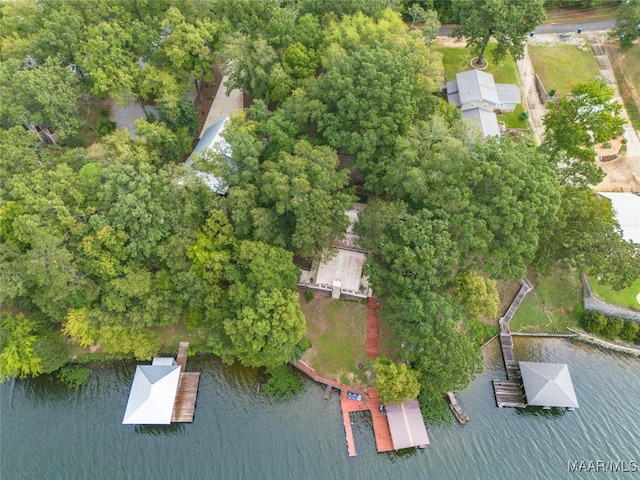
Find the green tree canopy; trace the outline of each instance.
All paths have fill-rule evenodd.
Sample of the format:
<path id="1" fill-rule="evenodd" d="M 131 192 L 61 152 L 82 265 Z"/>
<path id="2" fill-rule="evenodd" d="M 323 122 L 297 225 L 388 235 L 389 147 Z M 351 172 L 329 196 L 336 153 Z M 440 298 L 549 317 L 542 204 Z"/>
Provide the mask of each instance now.
<path id="1" fill-rule="evenodd" d="M 378 357 L 374 362 L 374 384 L 381 398 L 384 403 L 395 403 L 400 404 L 408 399 L 416 399 L 420 391 L 420 383 L 418 379 L 418 372 L 411 369 L 404 363 L 396 363 L 382 357 Z"/>
<path id="2" fill-rule="evenodd" d="M 549 111 L 543 119 L 545 126 L 545 135 L 542 148 L 549 152 L 562 182 L 586 186 L 598 184 L 604 177 L 604 173 L 595 163 L 597 154 L 595 149 L 596 145 L 621 134 L 625 120 L 620 116 L 621 104 L 614 99 L 614 91 L 601 80 L 578 84 L 572 90 L 573 97 L 560 99 L 559 104 L 549 104 Z"/>
<path id="3" fill-rule="evenodd" d="M 616 19 L 616 27 L 612 30 L 611 35 L 619 39 L 621 46 L 625 49 L 631 47 L 636 39 L 640 38 L 640 1 L 636 0 L 623 0 L 617 10 L 615 15 Z"/>
<path id="4" fill-rule="evenodd" d="M 15 377 L 20 378 L 39 375 L 43 370 L 42 360 L 38 355 L 35 348 L 37 338 L 35 334 L 36 324 L 22 315 L 14 315 L 3 311 L 0 323 L 0 383 Z"/>
<path id="5" fill-rule="evenodd" d="M 578 269 L 592 275 L 601 277 L 604 282 L 616 288 L 624 288 L 640 277 L 640 247 L 624 240 L 614 216 L 609 200 L 597 196 L 595 192 L 588 189 L 566 186 L 561 189 L 561 202 L 556 222 L 543 229 L 534 264 L 537 268 L 546 273 L 558 262 Z"/>
<path id="6" fill-rule="evenodd" d="M 455 3 L 455 7 L 459 13 L 460 27 L 455 28 L 453 35 L 458 38 L 464 38 L 478 56 L 478 63 L 482 65 L 487 46 L 492 37 L 498 42 L 494 53 L 494 61 L 498 61 L 508 53 L 516 59 L 522 58 L 527 34 L 546 19 L 542 0 L 460 0 Z"/>
<path id="7" fill-rule="evenodd" d="M 498 308 L 500 301 L 497 290 L 495 280 L 485 278 L 474 272 L 465 272 L 458 275 L 455 280 L 454 293 L 463 306 L 465 313 L 468 318 L 475 319 L 482 317 L 496 319 Z"/>
<path id="8" fill-rule="evenodd" d="M 0 96 L 2 100 L 0 104 L 0 121 L 5 124 L 14 125 L 30 124 L 51 127 L 62 141 L 76 135 L 82 123 L 77 113 L 80 94 L 79 81 L 76 75 L 70 68 L 53 65 L 45 65 L 28 68 L 23 67 L 20 61 L 14 59 L 0 63 Z"/>

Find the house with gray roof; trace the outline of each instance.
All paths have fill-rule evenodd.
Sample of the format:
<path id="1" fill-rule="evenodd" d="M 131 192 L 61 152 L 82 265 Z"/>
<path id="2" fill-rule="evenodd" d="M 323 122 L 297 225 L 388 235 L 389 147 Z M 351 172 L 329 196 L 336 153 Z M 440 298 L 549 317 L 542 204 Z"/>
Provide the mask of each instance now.
<path id="1" fill-rule="evenodd" d="M 521 101 L 520 91 L 517 85 L 509 84 L 496 84 L 493 75 L 476 69 L 455 74 L 456 80 L 449 81 L 446 85 L 448 102 L 454 105 L 461 110 L 463 119 L 473 122 L 478 125 L 484 137 L 500 135 L 500 130 L 495 112 L 506 113 L 512 112 Z"/>

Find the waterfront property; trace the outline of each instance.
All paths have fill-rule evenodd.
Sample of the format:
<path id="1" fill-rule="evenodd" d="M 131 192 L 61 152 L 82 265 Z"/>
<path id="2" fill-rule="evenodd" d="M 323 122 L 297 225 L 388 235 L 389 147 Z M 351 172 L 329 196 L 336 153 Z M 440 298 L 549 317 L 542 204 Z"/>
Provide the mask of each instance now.
<path id="1" fill-rule="evenodd" d="M 319 375 L 312 367 L 300 360 L 291 363 L 315 381 L 326 385 L 324 397 L 328 401 L 334 388 L 340 391 L 340 402 L 348 454 L 349 458 L 357 455 L 350 414 L 354 412 L 369 411 L 371 415 L 377 452 L 379 453 L 414 447 L 424 448 L 430 444 L 424 422 L 417 400 L 404 401 L 402 405 L 390 404 L 385 408 L 376 389 L 369 386 L 366 393 L 356 388 L 345 385 L 335 380 Z M 376 297 L 369 297 L 368 301 L 367 338 L 367 352 L 370 359 L 379 352 L 379 305 Z"/>
<path id="2" fill-rule="evenodd" d="M 524 298 L 534 288 L 526 278 L 521 281 L 521 288 L 506 313 L 499 321 L 501 331 L 499 337 L 506 372 L 507 380 L 494 380 L 493 384 L 497 407 L 511 407 L 524 408 L 528 406 L 541 406 L 546 408 L 557 407 L 564 407 L 570 409 L 578 408 L 578 404 L 572 384 L 567 365 L 535 362 L 522 362 L 516 363 L 513 348 L 513 341 L 510 329 L 510 322 Z"/>
<path id="3" fill-rule="evenodd" d="M 188 342 L 181 342 L 179 346 L 177 361 L 171 357 L 158 357 L 154 358 L 151 365 L 137 365 L 129 397 L 122 424 L 147 425 L 168 425 L 174 422 L 192 422 L 200 374 L 196 372 L 185 372 Z"/>

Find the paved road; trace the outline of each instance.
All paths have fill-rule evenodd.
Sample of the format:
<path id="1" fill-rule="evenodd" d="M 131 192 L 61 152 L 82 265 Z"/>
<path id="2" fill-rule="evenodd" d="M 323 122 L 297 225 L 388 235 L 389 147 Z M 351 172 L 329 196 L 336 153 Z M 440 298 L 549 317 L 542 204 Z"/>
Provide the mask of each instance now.
<path id="1" fill-rule="evenodd" d="M 604 20 L 600 21 L 595 21 L 579 23 L 556 24 L 540 25 L 535 29 L 535 33 L 541 34 L 550 33 L 567 33 L 576 32 L 580 27 L 584 32 L 595 31 L 599 31 L 612 29 L 615 25 L 615 20 Z M 440 36 L 451 36 L 454 26 L 452 25 L 445 25 L 440 28 L 439 33 Z"/>

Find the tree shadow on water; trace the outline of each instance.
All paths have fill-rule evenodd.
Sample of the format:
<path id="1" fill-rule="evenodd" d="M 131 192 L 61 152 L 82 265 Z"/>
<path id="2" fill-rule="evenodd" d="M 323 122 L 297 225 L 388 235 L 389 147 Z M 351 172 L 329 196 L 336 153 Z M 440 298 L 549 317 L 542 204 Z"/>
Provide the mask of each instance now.
<path id="1" fill-rule="evenodd" d="M 184 423 L 174 423 L 169 425 L 153 426 L 135 426 L 135 430 L 136 434 L 140 434 L 152 436 L 157 436 L 180 435 L 184 430 Z"/>

